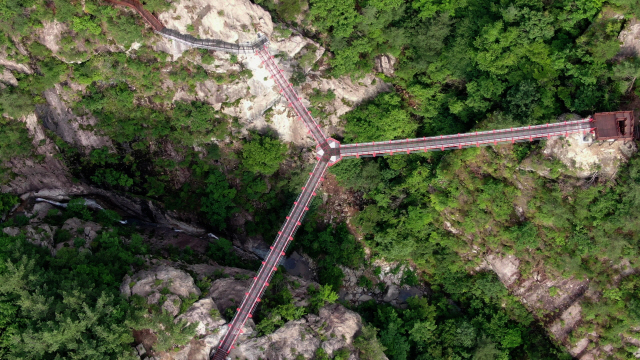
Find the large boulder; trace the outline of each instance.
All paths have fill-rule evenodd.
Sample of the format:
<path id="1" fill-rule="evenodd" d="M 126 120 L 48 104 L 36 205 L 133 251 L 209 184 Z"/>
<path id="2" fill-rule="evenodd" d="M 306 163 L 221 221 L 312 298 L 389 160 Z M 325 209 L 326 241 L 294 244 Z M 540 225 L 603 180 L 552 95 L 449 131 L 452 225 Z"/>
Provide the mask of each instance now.
<path id="1" fill-rule="evenodd" d="M 375 71 L 379 73 L 383 73 L 385 75 L 390 77 L 394 75 L 394 66 L 397 61 L 392 55 L 386 54 L 376 56 L 375 61 Z"/>
<path id="2" fill-rule="evenodd" d="M 44 95 L 47 103 L 37 107 L 37 114 L 45 128 L 54 132 L 64 140 L 65 142 L 76 145 L 84 149 L 88 152 L 92 149 L 106 146 L 111 148 L 113 145 L 108 137 L 98 135 L 93 131 L 84 128 L 90 128 L 96 125 L 97 119 L 92 116 L 77 116 L 72 111 L 64 102 L 60 95 L 63 91 L 62 86 L 56 83 L 55 87 L 45 90 Z"/>
<path id="3" fill-rule="evenodd" d="M 212 298 L 215 302 L 219 311 L 223 312 L 226 308 L 239 305 L 242 301 L 245 295 L 245 293 L 249 288 L 253 279 L 240 280 L 232 278 L 222 278 L 224 279 L 219 279 L 213 282 L 209 290 L 208 296 Z"/>
<path id="4" fill-rule="evenodd" d="M 83 238 L 85 241 L 85 247 L 89 247 L 92 241 L 98 236 L 97 232 L 101 230 L 102 226 L 94 222 L 88 221 L 84 221 L 80 219 L 76 218 L 71 218 L 65 221 L 61 229 L 69 231 L 71 234 L 72 239 L 64 243 L 57 244 L 56 249 L 58 250 L 65 246 L 72 246 L 73 244 L 74 238 Z"/>
<path id="5" fill-rule="evenodd" d="M 638 19 L 632 18 L 628 23 L 625 28 L 620 33 L 618 37 L 621 43 L 620 50 L 618 57 L 635 57 L 640 56 L 640 23 Z"/>
<path id="6" fill-rule="evenodd" d="M 179 315 L 178 314 L 180 310 L 181 300 L 178 296 L 174 294 L 171 294 L 166 297 L 166 299 L 162 305 L 162 310 L 165 311 L 173 316 Z"/>
<path id="7" fill-rule="evenodd" d="M 195 303 L 184 313 L 176 318 L 176 321 L 185 320 L 190 324 L 197 322 L 196 335 L 201 336 L 211 332 L 218 327 L 225 324 L 226 322 L 220 315 L 220 313 L 217 309 L 215 302 L 209 298 L 204 298 Z"/>
<path id="8" fill-rule="evenodd" d="M 148 270 L 139 271 L 131 277 L 126 276 L 121 285 L 121 292 L 127 297 L 135 294 L 146 298 L 166 287 L 170 293 L 177 295 L 184 298 L 188 297 L 192 294 L 199 296 L 201 293 L 200 289 L 196 286 L 194 280 L 187 272 L 169 266 L 161 265 Z"/>

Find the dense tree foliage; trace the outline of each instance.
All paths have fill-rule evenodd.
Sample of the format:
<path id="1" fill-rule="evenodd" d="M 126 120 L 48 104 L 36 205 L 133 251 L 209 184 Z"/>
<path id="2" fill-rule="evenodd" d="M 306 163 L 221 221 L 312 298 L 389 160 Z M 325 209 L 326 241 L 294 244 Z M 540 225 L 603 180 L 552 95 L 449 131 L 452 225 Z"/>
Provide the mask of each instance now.
<path id="1" fill-rule="evenodd" d="M 570 359 L 570 356 L 548 341 L 542 329 L 533 323 L 532 318 L 516 299 L 508 295 L 507 291 L 493 274 L 483 274 L 469 277 L 463 270 L 449 270 L 447 264 L 450 257 L 457 257 L 457 254 L 446 254 L 446 249 L 438 259 L 443 261 L 435 271 L 440 272 L 445 283 L 433 287 L 434 292 L 430 298 L 408 298 L 408 309 L 398 309 L 388 305 L 378 305 L 372 301 L 359 305 L 358 310 L 371 325 L 379 330 L 380 344 L 386 348 L 385 353 L 391 360 L 414 359 L 468 358 L 479 359 Z M 372 358 L 369 354 L 374 348 L 360 348 L 361 353 Z M 451 287 L 455 287 L 459 291 L 448 293 Z M 509 306 L 506 311 L 501 305 L 506 302 Z"/>
<path id="2" fill-rule="evenodd" d="M 253 139 L 246 143 L 243 148 L 243 166 L 249 171 L 266 175 L 271 175 L 277 171 L 284 158 L 287 148 L 286 146 L 276 139 L 267 136 L 255 135 Z"/>
<path id="3" fill-rule="evenodd" d="M 640 320 L 640 281 L 637 275 L 619 276 L 618 268 L 626 261 L 638 267 L 639 226 L 633 212 L 640 204 L 638 159 L 619 172 L 616 186 L 603 182 L 577 187 L 558 163 L 543 158 L 534 144 L 513 147 L 343 161 L 331 170 L 360 199 L 360 211 L 352 223 L 375 257 L 414 263 L 421 273 L 406 272 L 402 283 L 414 285 L 426 279 L 434 288 L 431 299 L 411 299 L 407 310 L 367 303 L 358 309 L 369 324 L 354 343 L 362 358 L 379 359 L 383 351 L 392 359 L 449 359 L 565 358 L 542 334 L 522 305 L 490 274 L 467 275 L 475 263 L 460 260 L 471 252 L 516 254 L 525 277 L 538 265 L 552 275 L 589 278 L 595 296 L 583 304 L 584 323 L 571 335 L 576 339 L 598 330 L 600 345 L 611 344 L 619 357 L 631 356 L 618 335 Z M 219 111 L 201 101 L 174 101 L 178 87 L 194 100 L 196 86 L 208 79 L 224 85 L 252 77 L 248 69 L 214 73 L 193 62 L 194 55 L 211 65 L 215 59 L 209 52 L 192 50 L 175 62 L 146 45 L 126 53 L 104 52 L 102 45 L 129 47 L 153 36 L 137 14 L 93 0 L 0 0 L 0 51 L 9 61 L 33 67 L 32 75 L 11 70 L 19 85 L 4 85 L 0 95 L 0 161 L 32 154 L 32 145 L 21 119 L 44 102 L 43 92 L 57 85 L 76 113 L 95 117 L 94 131 L 111 139 L 114 145 L 85 153 L 49 133 L 76 179 L 113 191 L 146 198 L 168 209 L 193 212 L 210 230 L 273 239 L 309 171 L 301 166 L 282 165 L 288 146 L 268 135 L 242 135 L 240 122 L 224 112 L 225 102 Z M 274 13 L 274 18 L 305 31 L 332 52 L 323 58 L 331 75 L 358 78 L 371 71 L 376 55 L 389 54 L 397 58 L 394 77 L 379 76 L 394 85 L 395 92 L 382 94 L 343 116 L 346 143 L 463 132 L 475 126 L 496 128 L 546 122 L 567 111 L 583 114 L 616 109 L 636 88 L 640 65 L 637 58 L 619 57 L 618 33 L 640 9 L 638 0 L 562 0 L 558 1 L 416 0 L 254 0 Z M 153 316 L 148 321 L 158 334 L 157 350 L 167 350 L 190 339 L 194 330 L 135 297 L 132 305 L 116 296 L 119 280 L 146 250 L 127 229 L 103 231 L 87 252 L 70 232 L 56 232 L 56 241 L 69 243 L 53 257 L 26 243 L 23 237 L 0 236 L 0 358 L 128 358 L 131 328 L 138 328 L 142 309 Z M 313 200 L 310 221 L 297 236 L 296 247 L 317 259 L 320 289 L 312 289 L 309 308 L 294 307 L 289 287 L 296 287 L 278 272 L 257 314 L 258 332 L 265 334 L 334 300 L 344 277 L 341 267 L 367 267 L 363 249 L 346 225 L 322 226 L 318 200 Z M 253 267 L 235 254 L 231 241 L 221 238 L 210 245 L 208 256 L 223 265 Z M 37 39 L 43 23 L 54 20 L 66 24 L 55 55 Z M 71 202 L 65 214 L 53 214 L 46 219 L 59 224 L 70 215 L 89 220 L 95 216 L 79 200 Z M 290 81 L 302 85 L 316 49 L 311 46 L 304 51 Z M 322 118 L 325 106 L 337 97 L 335 92 L 312 91 L 312 115 Z M 520 170 L 520 162 L 527 157 L 549 169 L 547 178 Z M 171 2 L 161 0 L 141 1 L 152 13 L 169 9 Z M 108 225 L 118 220 L 117 213 L 102 212 L 94 217 Z M 17 203 L 16 197 L 1 197 L 2 213 Z M 245 225 L 230 227 L 229 217 L 240 212 Z M 541 310 L 535 317 L 545 322 L 555 316 Z M 361 276 L 359 286 L 373 287 L 371 277 Z M 27 217 L 16 217 L 12 225 L 26 225 Z M 275 36 L 292 33 L 280 27 Z M 72 90 L 68 85 L 81 85 L 82 91 Z M 158 85 L 172 82 L 170 90 Z M 328 358 L 321 350 L 315 357 Z"/>
<path id="4" fill-rule="evenodd" d="M 368 203 L 355 220 L 367 243 L 380 255 L 389 260 L 410 259 L 425 271 L 428 281 L 442 285 L 445 292 L 454 298 L 474 292 L 474 282 L 466 280 L 466 265 L 454 252 L 467 253 L 473 246 L 486 253 L 514 253 L 521 261 L 520 268 L 526 278 L 536 263 L 544 263 L 546 272 L 555 276 L 589 278 L 593 289 L 607 295 L 597 302 L 582 304 L 588 321 L 573 333 L 576 338 L 596 328 L 601 335 L 600 344 L 614 344 L 622 355 L 626 352 L 619 342 L 619 334 L 636 321 L 635 299 L 638 295 L 640 277 L 628 275 L 620 285 L 612 285 L 612 279 L 619 272 L 606 264 L 629 261 L 634 265 L 640 261 L 637 249 L 640 225 L 632 214 L 637 205 L 638 173 L 638 158 L 632 159 L 629 166 L 620 171 L 617 186 L 595 185 L 585 188 L 571 186 L 572 179 L 560 176 L 562 167 L 558 163 L 544 159 L 535 147 L 528 150 L 534 161 L 548 167 L 551 178 L 544 178 L 536 174 L 519 170 L 518 154 L 525 145 L 520 146 L 461 150 L 441 155 L 434 153 L 377 159 L 344 161 L 331 169 L 344 184 L 363 192 Z M 530 317 L 514 298 L 507 297 L 512 319 L 529 323 Z M 514 210 L 517 204 L 525 204 L 524 220 L 518 217 Z M 363 187 L 356 180 L 364 177 L 365 171 L 369 183 Z M 446 227 L 456 228 L 457 236 L 441 230 Z M 541 311 L 536 316 L 543 318 L 554 315 Z M 529 184 L 523 190 L 515 184 Z"/>
<path id="5" fill-rule="evenodd" d="M 334 291 L 339 291 L 344 277 L 344 273 L 337 265 L 356 268 L 364 264 L 364 251 L 359 243 L 357 243 L 355 237 L 350 233 L 345 224 L 341 224 L 335 227 L 330 227 L 323 230 L 319 227 L 316 227 L 312 222 L 305 224 L 302 232 L 298 237 L 299 241 L 296 244 L 306 253 L 318 259 L 318 279 L 321 284 L 330 285 Z"/>
<path id="6" fill-rule="evenodd" d="M 344 139 L 350 142 L 365 142 L 414 137 L 419 124 L 412 118 L 410 112 L 405 109 L 402 103 L 402 99 L 397 94 L 384 94 L 367 104 L 360 107 L 355 110 L 348 113 L 343 117 L 346 122 L 345 129 L 348 135 L 357 134 L 357 136 L 348 136 Z"/>
<path id="7" fill-rule="evenodd" d="M 83 198 L 71 201 L 65 213 L 52 209 L 44 219 L 48 224 L 58 226 L 71 217 L 98 221 L 106 228 L 89 244 L 68 231 L 58 230 L 54 238 L 56 243 L 65 242 L 53 257 L 46 248 L 36 246 L 27 241 L 23 233 L 13 237 L 0 233 L 0 266 L 0 356 L 4 359 L 56 359 L 63 358 L 86 359 L 135 359 L 131 346 L 133 340 L 132 329 L 151 329 L 158 336 L 153 350 L 165 351 L 188 342 L 195 334 L 195 324 L 187 326 L 184 321 L 175 322 L 174 317 L 161 310 L 157 305 L 147 304 L 144 298 L 135 297 L 131 303 L 121 296 L 119 288 L 122 279 L 132 266 L 140 267 L 144 263 L 140 255 L 147 255 L 149 250 L 142 237 L 131 228 L 111 227 L 120 216 L 110 211 L 101 211 L 95 214 L 85 207 Z M 26 224 L 17 218 L 3 223 L 3 227 Z M 186 304 L 190 299 L 182 299 Z"/>
<path id="8" fill-rule="evenodd" d="M 53 258 L 46 250 L 27 243 L 23 234 L 13 238 L 2 233 L 0 277 L 2 284 L 0 291 L 0 306 L 3 310 L 0 322 L 0 352 L 5 359 L 52 359 L 62 357 L 112 359 L 131 358 L 129 343 L 133 341 L 130 328 L 139 328 L 142 323 L 142 314 L 121 298 L 118 290 L 119 284 L 129 265 L 140 263 L 133 255 L 144 250 L 139 237 L 132 237 L 126 247 L 120 239 L 116 231 L 102 233 L 92 244 L 93 253 L 74 247 L 63 247 Z"/>
<path id="9" fill-rule="evenodd" d="M 236 190 L 229 187 L 229 185 L 224 174 L 217 170 L 213 170 L 206 181 L 206 190 L 207 198 L 203 200 L 202 211 L 206 213 L 207 218 L 213 226 L 223 229 L 227 226 L 224 221 L 233 210 L 229 208 L 234 206 L 233 201 L 236 194 Z"/>
<path id="10" fill-rule="evenodd" d="M 611 10 L 632 15 L 636 10 L 632 1 L 594 1 L 524 2 L 512 1 L 490 2 L 478 0 L 466 1 L 349 1 L 311 0 L 309 19 L 325 44 L 334 54 L 330 61 L 334 75 L 358 76 L 371 70 L 375 55 L 390 54 L 398 57 L 395 78 L 389 79 L 406 91 L 403 95 L 410 105 L 401 116 L 396 110 L 389 109 L 384 120 L 397 119 L 389 128 L 380 122 L 380 129 L 397 129 L 409 123 L 408 115 L 413 114 L 422 120 L 421 133 L 434 134 L 460 132 L 484 118 L 487 113 L 501 112 L 517 123 L 524 124 L 548 121 L 561 112 L 572 111 L 584 114 L 614 109 L 635 77 L 614 72 L 613 68 L 635 72 L 638 68 L 633 59 L 625 59 L 618 65 L 611 61 L 619 50 L 618 34 L 627 19 L 610 15 Z M 373 112 L 370 105 L 364 110 L 347 116 L 347 127 L 362 127 L 368 120 L 361 115 Z M 363 129 L 354 129 L 362 139 L 370 139 L 386 132 L 378 131 L 373 135 Z M 604 6 L 609 6 L 609 15 L 599 15 Z M 391 137 L 405 135 L 391 130 Z M 388 98 L 377 102 L 389 103 Z"/>

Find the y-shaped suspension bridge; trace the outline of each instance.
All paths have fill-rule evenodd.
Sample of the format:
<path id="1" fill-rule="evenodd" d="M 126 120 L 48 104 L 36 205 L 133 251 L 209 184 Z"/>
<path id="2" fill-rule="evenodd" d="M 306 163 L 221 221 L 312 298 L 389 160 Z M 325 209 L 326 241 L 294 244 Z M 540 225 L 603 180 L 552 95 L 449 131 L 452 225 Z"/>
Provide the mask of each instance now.
<path id="1" fill-rule="evenodd" d="M 164 27 L 160 21 L 143 7 L 137 0 L 106 0 L 112 3 L 128 6 L 140 13 L 156 32 L 165 37 L 195 47 L 240 54 L 254 54 L 259 57 L 284 96 L 317 143 L 316 154 L 318 161 L 280 230 L 268 255 L 261 266 L 237 311 L 234 318 L 228 325 L 228 330 L 211 359 L 216 360 L 224 360 L 233 348 L 247 320 L 251 317 L 290 243 L 306 212 L 327 168 L 344 158 L 357 158 L 361 156 L 369 156 L 403 154 L 429 151 L 459 149 L 467 147 L 493 145 L 550 138 L 554 136 L 568 136 L 569 134 L 593 132 L 597 134 L 594 121 L 591 117 L 580 120 L 498 130 L 400 140 L 350 144 L 341 145 L 337 140 L 327 137 L 312 117 L 293 88 L 278 67 L 268 49 L 268 39 L 260 34 L 256 42 L 236 44 L 215 40 L 198 39 Z"/>

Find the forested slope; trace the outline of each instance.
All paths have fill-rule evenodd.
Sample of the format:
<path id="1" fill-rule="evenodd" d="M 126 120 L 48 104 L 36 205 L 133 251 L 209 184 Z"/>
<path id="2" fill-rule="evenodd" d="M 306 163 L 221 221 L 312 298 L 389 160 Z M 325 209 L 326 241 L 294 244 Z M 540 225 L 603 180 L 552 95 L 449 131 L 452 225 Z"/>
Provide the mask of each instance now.
<path id="1" fill-rule="evenodd" d="M 117 226 L 115 213 L 91 212 L 75 200 L 65 213 L 53 212 L 29 234 L 42 234 L 72 217 L 100 220 L 106 228 L 88 248 L 72 234 L 56 233 L 58 244 L 69 242 L 55 257 L 29 243 L 27 234 L 3 235 L 0 300 L 0 356 L 10 358 L 129 358 L 132 330 L 157 329 L 174 323 L 156 306 L 122 300 L 118 290 L 122 277 L 149 266 L 140 259 L 149 255 L 185 262 L 210 261 L 223 265 L 255 269 L 257 262 L 236 249 L 271 242 L 309 170 L 312 153 L 295 128 L 273 120 L 288 112 L 271 94 L 267 74 L 248 58 L 170 47 L 133 12 L 98 1 L 0 0 L 0 161 L 4 162 L 3 188 L 27 199 L 2 196 L 3 214 L 22 202 L 16 212 L 30 211 L 35 193 L 61 201 L 80 194 L 98 197 L 136 223 L 161 222 L 203 234 L 209 231 L 223 237 L 195 255 L 191 249 L 149 249 L 166 239 L 141 239 L 136 228 Z M 337 217 L 329 206 L 336 190 L 325 186 L 325 197 L 317 197 L 292 249 L 310 255 L 321 290 L 308 305 L 295 304 L 286 281 L 275 282 L 256 316 L 256 335 L 271 334 L 344 291 L 344 269 L 358 272 L 359 293 L 391 294 L 395 287 L 423 287 L 428 296 L 395 304 L 341 299 L 343 304 L 359 312 L 367 324 L 348 350 L 315 350 L 314 359 L 346 359 L 350 352 L 364 359 L 417 359 L 467 359 L 630 358 L 638 351 L 640 314 L 638 192 L 640 181 L 637 156 L 608 166 L 619 170 L 605 177 L 597 166 L 583 171 L 591 175 L 586 180 L 549 153 L 542 143 L 343 161 L 330 170 L 347 196 L 342 205 L 350 212 Z M 271 40 L 283 49 L 275 54 L 325 130 L 345 143 L 434 135 L 551 122 L 567 112 L 587 116 L 595 112 L 634 108 L 638 103 L 636 81 L 640 71 L 640 61 L 633 52 L 620 53 L 619 33 L 630 25 L 640 6 L 634 0 L 598 1 L 410 1 L 256 0 L 278 23 Z M 183 18 L 172 13 L 179 1 L 146 0 L 144 7 L 196 35 L 216 30 L 193 14 Z M 163 334 L 155 349 L 184 350 L 192 329 L 177 327 L 175 337 Z M 373 260 L 388 261 L 401 280 L 392 286 L 385 283 Z M 260 132 L 246 130 L 252 121 L 241 112 L 259 104 L 266 110 L 255 116 L 264 126 Z M 245 36 L 263 30 L 264 18 L 241 26 L 229 19 Z M 364 92 L 358 102 L 383 89 L 393 90 L 356 106 L 348 92 Z M 14 214 L 2 226 L 24 229 L 29 220 Z M 205 9 L 205 3 L 185 0 L 180 9 Z M 337 125 L 328 120 L 352 108 Z M 224 9 L 208 15 L 226 20 Z M 223 316 L 232 317 L 235 307 L 229 306 Z M 511 266 L 506 280 L 501 263 Z M 243 9 L 255 5 L 238 0 Z"/>
<path id="2" fill-rule="evenodd" d="M 430 283 L 439 286 L 459 302 L 477 291 L 478 279 L 467 274 L 497 267 L 503 257 L 514 262 L 517 270 L 511 279 L 502 279 L 515 295 L 534 301 L 525 303 L 536 319 L 579 358 L 626 358 L 636 351 L 638 315 L 638 242 L 636 158 L 618 172 L 616 180 L 597 177 L 597 167 L 591 181 L 579 180 L 564 164 L 544 158 L 544 144 L 468 150 L 401 157 L 344 161 L 332 169 L 341 184 L 352 189 L 361 207 L 353 222 L 368 246 L 384 259 L 413 261 Z M 637 57 L 620 56 L 619 34 L 638 9 L 636 2 L 494 2 L 474 1 L 452 2 L 418 1 L 410 3 L 386 1 L 353 2 L 312 1 L 304 22 L 336 56 L 329 60 L 334 74 L 358 74 L 373 67 L 376 55 L 389 53 L 397 57 L 393 81 L 398 93 L 382 95 L 345 116 L 345 141 L 367 141 L 462 132 L 472 128 L 497 128 L 554 121 L 560 114 L 570 112 L 585 116 L 595 112 L 635 107 L 635 82 L 639 67 Z M 393 350 L 391 358 L 439 358 L 441 349 L 416 340 L 410 326 L 399 331 L 387 314 L 379 313 L 372 318 L 395 336 L 382 342 L 389 347 L 407 337 L 412 347 Z M 528 324 L 530 315 L 517 312 L 516 297 L 498 292 L 488 295 L 507 305 L 512 317 Z M 543 176 L 527 170 L 527 164 L 544 164 Z M 546 284 L 531 295 L 531 283 Z M 433 327 L 433 333 L 446 334 L 445 327 Z M 508 341 L 502 340 L 503 352 L 509 348 Z M 493 342 L 501 338 L 493 333 Z"/>

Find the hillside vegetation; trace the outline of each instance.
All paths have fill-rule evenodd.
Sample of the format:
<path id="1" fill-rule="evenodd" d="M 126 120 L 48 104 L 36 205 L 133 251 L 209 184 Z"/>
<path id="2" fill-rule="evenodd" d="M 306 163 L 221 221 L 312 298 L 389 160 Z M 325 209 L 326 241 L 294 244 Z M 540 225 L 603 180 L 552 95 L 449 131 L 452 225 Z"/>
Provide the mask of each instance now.
<path id="1" fill-rule="evenodd" d="M 413 267 L 403 275 L 403 285 L 429 285 L 429 298 L 410 298 L 404 308 L 369 301 L 354 307 L 368 324 L 353 344 L 361 359 L 442 359 L 570 359 L 566 350 L 588 337 L 591 349 L 607 349 L 614 359 L 629 359 L 637 349 L 640 314 L 640 223 L 635 212 L 640 206 L 640 160 L 636 157 L 620 167 L 615 179 L 578 180 L 558 161 L 542 156 L 544 142 L 380 158 L 344 160 L 330 169 L 340 185 L 348 190 L 355 215 L 348 223 L 325 223 L 321 196 L 316 198 L 292 249 L 311 255 L 317 266 L 318 289 L 308 306 L 296 306 L 282 279 L 276 277 L 255 317 L 258 334 L 265 335 L 337 298 L 345 275 L 339 266 L 377 271 L 371 260 L 382 259 Z M 209 79 L 218 84 L 241 84 L 254 75 L 241 64 L 225 73 L 209 71 L 216 54 L 191 48 L 175 61 L 152 47 L 156 36 L 136 13 L 98 0 L 0 0 L 0 75 L 0 160 L 29 159 L 39 164 L 45 155 L 35 149 L 47 142 L 68 169 L 74 181 L 149 202 L 178 213 L 227 238 L 212 243 L 203 257 L 218 264 L 255 269 L 257 263 L 241 259 L 232 246 L 250 237 L 272 241 L 309 172 L 309 149 L 282 142 L 274 131 L 248 132 L 224 108 L 238 106 L 239 99 L 214 108 L 202 100 L 173 101 L 178 90 L 194 96 L 197 85 Z M 552 122 L 565 113 L 589 114 L 626 108 L 638 97 L 639 58 L 619 56 L 619 34 L 639 12 L 637 0 L 490 1 L 486 0 L 337 0 L 254 0 L 272 13 L 283 37 L 295 29 L 328 49 L 319 61 L 301 59 L 316 76 L 358 80 L 372 71 L 379 54 L 395 58 L 394 75 L 376 74 L 395 88 L 392 92 L 381 94 L 342 116 L 342 126 L 332 135 L 347 143 L 457 133 Z M 106 228 L 86 252 L 80 240 L 53 256 L 29 243 L 25 234 L 0 236 L 0 357 L 11 359 L 118 359 L 131 357 L 132 330 L 169 328 L 156 347 L 165 351 L 184 345 L 193 335 L 193 329 L 171 321 L 160 309 L 125 301 L 117 290 L 123 276 L 146 266 L 141 257 L 150 255 L 191 262 L 192 250 L 152 252 L 133 227 L 118 227 L 115 213 L 99 213 Z M 543 272 L 549 278 L 583 280 L 588 288 L 577 298 L 583 317 L 565 338 L 551 336 L 548 329 L 563 309 L 548 310 L 538 304 L 523 304 L 484 263 L 488 255 L 517 257 L 522 280 Z M 82 128 L 109 139 L 110 146 L 84 149 L 47 130 L 40 144 L 33 144 L 23 118 L 47 105 L 45 91 L 55 88 L 75 115 L 95 117 L 96 123 Z M 76 200 L 65 213 L 51 212 L 37 231 L 71 218 L 97 218 Z M 42 43 L 41 30 L 53 21 L 65 25 L 55 53 Z M 313 90 L 314 115 L 337 94 Z M 166 10 L 177 1 L 147 0 L 142 4 L 155 14 Z M 14 195 L 2 194 L 0 210 L 5 215 L 20 201 Z M 386 290 L 374 275 L 357 280 L 362 288 Z M 30 220 L 20 215 L 4 220 L 2 228 L 26 226 Z M 545 176 L 525 169 L 524 159 L 549 169 Z M 304 84 L 306 74 L 296 67 L 294 85 Z M 11 168 L 3 168 L 3 185 L 15 178 Z M 549 288 L 549 296 L 554 297 L 563 289 Z M 344 351 L 331 355 L 336 359 L 347 359 Z M 316 359 L 330 358 L 320 350 Z"/>

